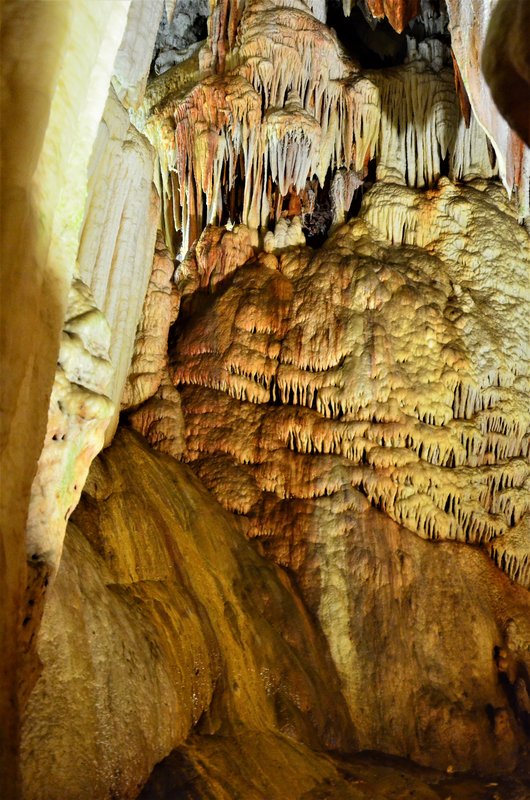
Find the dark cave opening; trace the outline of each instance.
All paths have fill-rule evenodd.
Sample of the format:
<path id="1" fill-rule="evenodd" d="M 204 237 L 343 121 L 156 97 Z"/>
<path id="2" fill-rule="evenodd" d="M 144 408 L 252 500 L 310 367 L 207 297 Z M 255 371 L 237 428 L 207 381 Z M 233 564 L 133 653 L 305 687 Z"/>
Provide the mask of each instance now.
<path id="1" fill-rule="evenodd" d="M 344 15 L 341 0 L 329 0 L 326 24 L 334 30 L 339 40 L 349 55 L 360 63 L 361 67 L 368 69 L 377 69 L 387 67 L 396 66 L 404 62 L 407 52 L 406 32 L 397 33 L 386 19 L 374 23 L 373 27 L 366 19 L 362 11 L 358 8 L 353 8 L 349 16 Z"/>
<path id="2" fill-rule="evenodd" d="M 323 188 L 317 185 L 315 193 L 314 206 L 311 213 L 304 214 L 302 229 L 306 237 L 306 241 L 308 245 L 314 248 L 319 248 L 327 238 L 329 230 L 332 224 L 333 216 L 330 194 L 331 179 L 328 172 Z"/>
<path id="3" fill-rule="evenodd" d="M 329 0 L 328 5 L 326 24 L 335 30 L 336 35 L 348 54 L 364 69 L 381 69 L 401 65 L 406 61 L 408 52 L 407 37 L 415 40 L 418 45 L 426 39 L 437 39 L 450 48 L 451 40 L 447 25 L 448 21 L 447 11 L 443 0 L 433 0 L 424 7 L 422 14 L 411 21 L 401 33 L 397 32 L 386 19 L 380 20 L 372 18 L 369 20 L 360 7 L 353 8 L 349 16 L 344 15 L 342 0 Z"/>
<path id="4" fill-rule="evenodd" d="M 447 152 L 445 156 L 440 159 L 440 173 L 439 178 L 444 177 L 449 177 L 451 170 L 451 161 L 449 152 Z"/>
<path id="5" fill-rule="evenodd" d="M 530 714 L 527 708 L 527 699 L 529 695 L 530 677 L 524 663 L 520 660 L 516 661 L 515 680 L 510 680 L 507 673 L 502 667 L 501 662 L 502 658 L 506 655 L 499 646 L 495 646 L 493 654 L 498 670 L 498 681 L 505 695 L 509 705 L 516 719 L 518 719 L 526 734 L 530 737 Z M 494 707 L 490 706 L 486 710 L 491 723 L 493 724 L 495 720 L 495 716 L 491 717 L 491 711 L 488 710 Z"/>
<path id="6" fill-rule="evenodd" d="M 185 60 L 189 57 L 198 43 L 205 41 L 208 35 L 207 31 L 209 11 L 208 6 L 205 0 L 199 0 L 194 7 L 179 8 L 178 3 L 170 20 L 168 20 L 165 4 L 164 6 L 153 52 L 149 74 L 151 78 L 164 73 L 173 66 Z"/>
<path id="7" fill-rule="evenodd" d="M 221 183 L 222 205 L 221 214 L 219 220 L 219 225 L 223 226 L 228 223 L 237 224 L 241 224 L 241 211 L 243 207 L 245 190 L 245 181 L 244 162 L 241 155 L 236 164 L 235 174 L 231 186 L 228 173 L 228 165 L 225 164 Z"/>

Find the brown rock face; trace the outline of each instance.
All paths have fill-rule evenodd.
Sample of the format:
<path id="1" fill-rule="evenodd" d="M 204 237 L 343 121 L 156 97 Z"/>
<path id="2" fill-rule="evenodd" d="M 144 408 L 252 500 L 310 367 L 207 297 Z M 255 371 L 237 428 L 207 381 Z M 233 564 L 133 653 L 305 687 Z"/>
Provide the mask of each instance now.
<path id="1" fill-rule="evenodd" d="M 259 556 L 254 547 L 245 540 L 238 521 L 216 503 L 187 468 L 169 458 L 154 454 L 134 433 L 120 431 L 113 444 L 94 464 L 81 502 L 69 526 L 63 559 L 47 605 L 41 629 L 39 651 L 44 668 L 29 702 L 23 734 L 24 798 L 55 798 L 134 797 L 156 762 L 184 740 L 193 726 L 224 737 L 244 728 L 287 734 L 317 748 L 345 749 L 355 738 L 323 637 L 315 628 L 286 575 Z"/>
<path id="2" fill-rule="evenodd" d="M 192 797 L 244 798 L 329 797 L 338 800 L 398 800 L 411 792 L 420 800 L 488 798 L 484 783 L 375 757 L 345 757 L 323 752 L 362 746 L 367 719 L 382 716 L 389 736 L 395 733 L 405 692 L 412 691 L 414 711 L 432 749 L 440 745 L 436 737 L 442 731 L 455 750 L 447 767 L 453 767 L 463 753 L 512 759 L 513 715 L 499 689 L 480 694 L 495 683 L 497 671 L 514 687 L 520 681 L 523 643 L 520 618 L 507 619 L 503 638 L 490 620 L 500 592 L 512 614 L 520 599 L 477 552 L 471 557 L 444 544 L 433 558 L 431 545 L 390 524 L 376 511 L 360 518 L 361 529 L 347 555 L 338 546 L 319 567 L 332 575 L 331 560 L 351 576 L 354 593 L 327 598 L 336 625 L 342 625 L 340 602 L 355 604 L 349 636 L 357 651 L 359 693 L 352 725 L 323 638 L 305 610 L 290 578 L 260 556 L 243 535 L 239 521 L 216 504 L 186 466 L 152 452 L 135 434 L 120 429 L 111 447 L 95 460 L 80 504 L 69 525 L 62 562 L 45 611 L 38 649 L 44 668 L 28 704 L 23 740 L 24 798 L 135 798 L 156 762 L 161 761 L 140 796 L 145 800 L 166 800 L 186 790 Z M 496 785 L 502 800 L 524 797 L 524 783 L 516 779 Z M 485 738 L 479 742 L 473 737 L 473 712 Z M 492 701 L 487 725 L 478 702 Z M 428 665 L 429 687 L 417 665 Z M 372 705 L 371 685 L 377 687 L 380 700 Z M 492 641 L 504 641 L 493 655 L 489 651 Z M 445 591 L 432 591 L 443 576 Z M 446 658 L 453 660 L 449 684 Z M 411 728 L 399 734 L 410 743 Z M 495 752 L 488 724 L 495 732 Z"/>
<path id="3" fill-rule="evenodd" d="M 459 769 L 511 769 L 524 739 L 525 702 L 512 705 L 498 677 L 494 654 L 509 640 L 520 674 L 528 675 L 529 594 L 502 575 L 487 555 L 523 586 L 528 586 L 528 438 L 526 316 L 507 298 L 521 296 L 528 269 L 528 240 L 499 189 L 480 182 L 462 189 L 442 180 L 438 189 L 423 195 L 394 185 L 377 185 L 366 197 L 360 218 L 339 229 L 319 252 L 302 246 L 257 256 L 232 271 L 219 259 L 224 281 L 218 280 L 199 254 L 211 255 L 223 237 L 209 228 L 184 266 L 181 281 L 184 297 L 170 356 L 170 372 L 180 392 L 186 428 L 186 460 L 226 507 L 248 518 L 248 535 L 259 538 L 272 558 L 295 573 L 305 599 L 325 631 L 362 747 L 411 756 L 421 763 Z M 506 287 L 503 297 L 493 292 L 500 278 Z M 503 242 L 510 243 L 510 261 L 503 260 Z M 209 273 L 191 284 L 187 275 Z"/>
<path id="4" fill-rule="evenodd" d="M 159 387 L 167 368 L 167 340 L 170 326 L 178 309 L 172 280 L 174 271 L 174 263 L 162 240 L 158 238 L 156 246 L 151 274 L 134 345 L 134 353 L 122 400 L 122 408 L 137 406 L 153 395 Z"/>
<path id="5" fill-rule="evenodd" d="M 491 90 L 495 103 L 510 125 L 530 148 L 530 46 L 528 36 L 530 28 L 530 6 L 525 2 L 510 0 L 501 0 L 495 7 L 492 14 L 482 55 L 482 68 Z"/>
<path id="6" fill-rule="evenodd" d="M 185 792 L 188 797 L 228 800 L 238 797 L 256 800 L 284 800 L 288 798 L 303 798 L 307 800 L 402 800 L 407 797 L 416 800 L 438 800 L 449 797 L 453 800 L 489 800 L 492 789 L 499 800 L 527 800 L 529 787 L 521 777 L 487 782 L 467 776 L 457 776 L 419 768 L 399 759 L 385 758 L 372 754 L 346 757 L 313 752 L 302 744 L 282 736 L 247 731 L 240 737 L 193 736 L 185 745 L 158 765 L 140 796 L 140 800 L 166 800 Z"/>
<path id="7" fill-rule="evenodd" d="M 7 2 L 1 30 L 6 46 L 5 119 L 18 114 L 6 134 L 6 332 L 1 344 L 8 381 L 2 396 L 3 536 L 0 543 L 1 683 L 0 796 L 17 795 L 19 709 L 26 705 L 22 747 L 23 800 L 115 800 L 189 797 L 222 800 L 405 800 L 528 800 L 530 786 L 515 776 L 530 765 L 530 316 L 528 312 L 530 152 L 496 110 L 479 66 L 481 58 L 497 104 L 516 131 L 529 141 L 527 3 L 499 0 L 363 0 L 352 15 L 355 0 L 315 0 L 211 0 L 207 40 L 203 42 L 207 0 L 65 0 L 61 4 Z M 159 51 L 188 10 L 192 45 L 186 52 Z M 112 446 L 96 460 L 62 542 L 94 455 L 115 433 L 120 405 L 138 434 L 121 427 Z M 447 776 L 462 770 L 483 774 L 481 779 Z"/>

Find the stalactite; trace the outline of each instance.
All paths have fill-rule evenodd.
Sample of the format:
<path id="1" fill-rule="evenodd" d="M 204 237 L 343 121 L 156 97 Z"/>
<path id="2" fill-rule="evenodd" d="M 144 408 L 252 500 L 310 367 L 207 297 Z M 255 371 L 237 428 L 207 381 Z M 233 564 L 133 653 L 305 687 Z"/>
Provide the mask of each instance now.
<path id="1" fill-rule="evenodd" d="M 179 66 L 179 78 L 171 71 L 157 79 L 148 91 L 143 109 L 136 117 L 161 155 L 162 189 L 181 209 L 173 216 L 181 223 L 183 255 L 207 223 L 217 221 L 227 213 L 220 188 L 222 175 L 228 174 L 228 192 L 241 179 L 244 189 L 240 221 L 253 228 L 267 227 L 272 211 L 266 190 L 270 179 L 284 198 L 292 191 L 299 193 L 315 176 L 321 186 L 338 171 L 353 172 L 362 180 L 372 159 L 376 159 L 378 180 L 402 183 L 412 187 L 434 186 L 449 162 L 448 173 L 460 180 L 496 175 L 497 165 L 492 164 L 485 134 L 475 121 L 461 118 L 451 70 L 444 68 L 443 44 L 434 38 L 421 42 L 419 51 L 410 51 L 408 64 L 388 70 L 360 73 L 359 68 L 345 55 L 334 33 L 315 17 L 301 0 L 270 3 L 254 0 L 238 11 L 237 37 L 230 35 L 226 66 L 213 75 L 197 71 L 197 58 Z M 179 197 L 169 189 L 168 172 L 178 175 Z M 335 207 L 347 207 L 350 188 L 344 184 L 344 199 L 335 198 Z M 219 4 L 214 12 L 225 19 L 224 4 Z M 203 202 L 207 217 L 202 217 Z"/>
<path id="2" fill-rule="evenodd" d="M 328 497 L 339 518 L 342 493 L 354 489 L 396 522 L 431 540 L 447 539 L 488 547 L 497 564 L 502 564 L 502 541 L 512 541 L 510 532 L 528 518 L 529 442 L 527 315 L 519 302 L 529 267 L 527 233 L 518 226 L 503 190 L 482 180 L 458 187 L 443 177 L 436 188 L 420 193 L 402 184 L 378 182 L 365 197 L 359 218 L 337 229 L 320 252 L 302 246 L 300 221 L 283 219 L 264 237 L 265 255 L 246 249 L 252 235 L 243 225 L 231 232 L 209 227 L 177 273 L 177 284 L 185 295 L 208 288 L 212 302 L 187 323 L 170 355 L 170 373 L 182 397 L 188 459 L 200 462 L 200 475 L 229 509 L 255 517 L 260 530 L 269 523 L 260 516 L 261 496 L 272 493 L 283 501 Z M 520 551 L 515 546 L 508 570 L 527 579 Z M 231 463 L 224 481 L 218 480 L 220 454 Z M 242 480 L 249 488 L 242 499 L 239 488 Z M 225 289 L 217 296 L 216 285 L 222 278 Z M 496 291 L 502 279 L 504 292 Z"/>

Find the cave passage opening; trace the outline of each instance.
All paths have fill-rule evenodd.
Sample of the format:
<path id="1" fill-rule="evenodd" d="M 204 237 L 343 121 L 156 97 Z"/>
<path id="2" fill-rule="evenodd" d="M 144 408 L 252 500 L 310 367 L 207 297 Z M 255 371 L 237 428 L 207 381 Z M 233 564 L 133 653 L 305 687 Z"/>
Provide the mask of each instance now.
<path id="1" fill-rule="evenodd" d="M 347 17 L 344 13 L 341 0 L 329 0 L 328 5 L 326 24 L 335 31 L 336 35 L 348 54 L 358 62 L 363 69 L 377 69 L 399 65 L 403 63 L 407 55 L 406 32 L 397 33 L 386 19 L 375 22 L 368 22 L 362 10 L 358 7 L 353 8 Z"/>

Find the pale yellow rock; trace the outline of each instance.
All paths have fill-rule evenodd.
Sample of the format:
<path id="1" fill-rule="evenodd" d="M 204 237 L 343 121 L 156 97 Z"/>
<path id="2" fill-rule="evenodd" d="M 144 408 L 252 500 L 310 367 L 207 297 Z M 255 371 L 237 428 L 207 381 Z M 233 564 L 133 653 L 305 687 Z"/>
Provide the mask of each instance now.
<path id="1" fill-rule="evenodd" d="M 81 277 L 91 289 L 96 303 L 105 315 L 111 330 L 110 357 L 114 367 L 113 380 L 107 392 L 116 406 L 116 414 L 107 432 L 106 442 L 111 440 L 117 421 L 121 398 L 133 354 L 135 334 L 140 317 L 151 272 L 159 210 L 159 198 L 152 184 L 153 152 L 148 142 L 131 124 L 125 110 L 111 88 L 103 116 L 90 165 L 87 205 L 78 256 Z"/>
<path id="2" fill-rule="evenodd" d="M 266 253 L 272 253 L 273 251 L 299 245 L 305 245 L 305 236 L 302 230 L 302 225 L 299 216 L 291 220 L 280 219 L 276 225 L 274 232 L 270 231 L 264 236 L 264 249 Z"/>
<path id="3" fill-rule="evenodd" d="M 115 407 L 106 395 L 114 370 L 108 358 L 110 331 L 103 314 L 95 307 L 90 290 L 77 278 L 72 285 L 62 336 L 55 379 L 51 395 L 47 430 L 31 491 L 26 532 L 27 559 L 46 564 L 51 574 L 55 575 L 59 565 L 68 518 L 78 502 L 91 462 L 103 446 L 105 432 Z"/>
<path id="4" fill-rule="evenodd" d="M 113 85 L 120 100 L 127 106 L 137 108 L 142 102 L 150 69 L 156 37 L 165 6 L 169 12 L 172 10 L 164 0 L 131 0 L 125 31 L 114 64 Z"/>
<path id="5" fill-rule="evenodd" d="M 85 198 L 87 165 L 107 95 L 114 59 L 125 27 L 129 0 L 20 3 L 8 0 L 2 4 L 2 252 L 1 289 L 2 327 L 0 359 L 5 378 L 2 382 L 1 455 L 2 556 L 0 586 L 0 649 L 3 654 L 0 691 L 1 742 L 0 795 L 8 798 L 15 789 L 18 702 L 17 687 L 25 680 L 16 674 L 20 648 L 23 594 L 27 583 L 25 529 L 31 487 L 45 435 L 48 416 L 48 402 L 54 380 L 61 333 L 75 261 Z"/>

